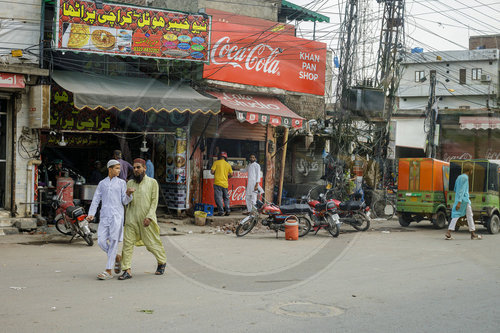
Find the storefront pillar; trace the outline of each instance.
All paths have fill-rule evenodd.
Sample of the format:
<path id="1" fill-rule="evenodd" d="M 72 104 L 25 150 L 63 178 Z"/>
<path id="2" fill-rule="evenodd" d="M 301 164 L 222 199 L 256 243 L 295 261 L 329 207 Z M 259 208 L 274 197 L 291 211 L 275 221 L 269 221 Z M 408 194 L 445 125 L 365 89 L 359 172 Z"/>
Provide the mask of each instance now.
<path id="1" fill-rule="evenodd" d="M 286 126 L 284 129 L 283 141 L 284 141 L 283 145 L 281 161 L 280 166 L 280 177 L 279 181 L 278 198 L 278 205 L 281 205 L 281 201 L 283 188 L 285 169 L 286 154 L 287 148 L 289 130 Z"/>
<path id="2" fill-rule="evenodd" d="M 266 200 L 271 201 L 273 200 L 273 195 L 275 179 L 275 161 L 276 145 L 276 141 L 274 135 L 274 129 L 268 124 L 266 129 L 265 162 L 266 167 L 264 176 L 265 178 L 264 186 L 265 196 Z"/>

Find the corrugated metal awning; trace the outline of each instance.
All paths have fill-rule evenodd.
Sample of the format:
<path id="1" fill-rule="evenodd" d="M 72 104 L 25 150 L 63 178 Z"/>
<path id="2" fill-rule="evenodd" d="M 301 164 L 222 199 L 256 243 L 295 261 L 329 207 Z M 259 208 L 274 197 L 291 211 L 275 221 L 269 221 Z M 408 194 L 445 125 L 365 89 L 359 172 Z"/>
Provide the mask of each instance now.
<path id="1" fill-rule="evenodd" d="M 500 118 L 494 117 L 462 117 L 462 115 L 459 119 L 460 127 L 462 129 L 500 129 Z"/>

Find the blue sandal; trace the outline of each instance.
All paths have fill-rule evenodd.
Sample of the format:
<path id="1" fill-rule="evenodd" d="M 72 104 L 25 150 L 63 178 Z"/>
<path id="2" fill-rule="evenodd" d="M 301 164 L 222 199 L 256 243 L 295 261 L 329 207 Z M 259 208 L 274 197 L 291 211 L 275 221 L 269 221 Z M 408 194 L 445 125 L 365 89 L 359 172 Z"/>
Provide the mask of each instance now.
<path id="1" fill-rule="evenodd" d="M 166 267 L 166 263 L 162 264 L 159 264 L 157 267 L 157 271 L 156 269 L 155 275 L 163 275 Z"/>

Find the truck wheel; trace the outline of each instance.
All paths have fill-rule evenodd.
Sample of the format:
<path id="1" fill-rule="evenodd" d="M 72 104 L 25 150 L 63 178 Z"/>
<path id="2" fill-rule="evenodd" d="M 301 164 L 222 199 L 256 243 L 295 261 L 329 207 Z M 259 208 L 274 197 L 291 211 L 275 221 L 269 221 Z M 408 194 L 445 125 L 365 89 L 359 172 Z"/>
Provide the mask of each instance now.
<path id="1" fill-rule="evenodd" d="M 499 232 L 500 226 L 500 219 L 498 215 L 494 214 L 488 219 L 487 224 L 487 229 L 490 234 L 495 234 Z"/>
<path id="2" fill-rule="evenodd" d="M 436 216 L 433 220 L 432 218 L 432 223 L 434 224 L 437 229 L 443 229 L 446 225 L 447 220 L 446 217 L 446 213 L 441 210 L 436 213 Z"/>
<path id="3" fill-rule="evenodd" d="M 412 221 L 411 214 L 407 213 L 401 213 L 403 214 L 399 216 L 399 224 L 404 227 L 408 227 Z"/>

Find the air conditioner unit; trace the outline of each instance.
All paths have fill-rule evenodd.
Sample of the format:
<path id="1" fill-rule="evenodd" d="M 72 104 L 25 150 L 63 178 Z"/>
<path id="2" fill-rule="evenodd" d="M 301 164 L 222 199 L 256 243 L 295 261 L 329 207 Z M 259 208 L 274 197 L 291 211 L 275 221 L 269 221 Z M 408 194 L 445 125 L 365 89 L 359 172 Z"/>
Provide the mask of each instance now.
<path id="1" fill-rule="evenodd" d="M 491 76 L 487 74 L 481 74 L 481 81 L 484 82 L 490 82 L 491 80 Z"/>
<path id="2" fill-rule="evenodd" d="M 30 87 L 29 95 L 29 124 L 31 128 L 40 129 L 50 129 L 50 85 L 37 85 Z"/>

